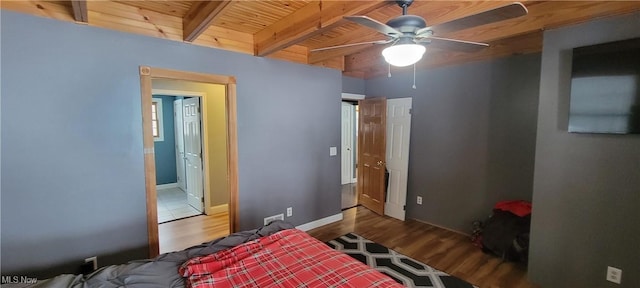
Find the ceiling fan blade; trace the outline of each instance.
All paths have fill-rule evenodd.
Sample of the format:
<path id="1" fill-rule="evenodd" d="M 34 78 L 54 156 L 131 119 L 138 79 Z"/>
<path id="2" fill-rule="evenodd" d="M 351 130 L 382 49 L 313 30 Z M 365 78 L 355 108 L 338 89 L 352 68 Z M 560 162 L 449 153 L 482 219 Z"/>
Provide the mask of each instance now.
<path id="1" fill-rule="evenodd" d="M 420 29 L 416 31 L 416 35 L 422 34 L 432 29 L 436 33 L 441 34 L 465 29 L 473 27 L 514 18 L 526 15 L 528 12 L 527 8 L 520 2 L 515 2 L 508 5 L 489 10 L 476 14 L 444 23 Z"/>
<path id="2" fill-rule="evenodd" d="M 431 37 L 419 39 L 416 39 L 416 42 L 420 43 L 429 42 L 429 46 L 432 47 L 441 49 L 461 51 L 464 52 L 475 52 L 480 50 L 489 46 L 489 44 L 477 42 L 468 41 L 452 39 L 436 37 L 431 36 Z"/>
<path id="3" fill-rule="evenodd" d="M 310 50 L 310 52 L 315 52 L 333 49 L 350 47 L 354 46 L 370 44 L 386 44 L 390 43 L 394 40 L 392 39 L 390 40 L 385 40 L 371 41 L 365 42 L 355 43 L 340 45 L 318 48 Z"/>
<path id="4" fill-rule="evenodd" d="M 364 26 L 368 27 L 388 36 L 395 37 L 402 35 L 401 32 L 385 24 L 366 16 L 346 16 L 343 18 Z"/>

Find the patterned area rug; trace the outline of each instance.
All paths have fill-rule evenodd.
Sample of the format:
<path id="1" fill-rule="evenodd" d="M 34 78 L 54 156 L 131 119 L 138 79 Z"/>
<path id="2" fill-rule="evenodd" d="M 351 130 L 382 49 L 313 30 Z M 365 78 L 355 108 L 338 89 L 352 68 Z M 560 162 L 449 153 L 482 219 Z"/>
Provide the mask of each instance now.
<path id="1" fill-rule="evenodd" d="M 471 288 L 476 287 L 460 279 L 445 273 L 374 242 L 352 233 L 349 233 L 326 243 L 332 248 L 345 253 L 354 258 L 387 275 L 399 283 L 409 287 L 455 288 Z"/>

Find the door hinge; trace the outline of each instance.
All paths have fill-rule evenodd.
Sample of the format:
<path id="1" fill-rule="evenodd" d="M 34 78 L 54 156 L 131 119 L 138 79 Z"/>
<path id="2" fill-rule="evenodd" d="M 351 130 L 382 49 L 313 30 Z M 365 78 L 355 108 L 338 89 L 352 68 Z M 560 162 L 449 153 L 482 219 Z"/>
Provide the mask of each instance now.
<path id="1" fill-rule="evenodd" d="M 201 202 L 204 203 L 204 197 L 201 197 Z"/>
<path id="2" fill-rule="evenodd" d="M 406 211 L 406 205 L 403 205 L 403 211 Z"/>
<path id="3" fill-rule="evenodd" d="M 409 115 L 412 115 L 412 108 L 410 108 L 409 111 Z"/>

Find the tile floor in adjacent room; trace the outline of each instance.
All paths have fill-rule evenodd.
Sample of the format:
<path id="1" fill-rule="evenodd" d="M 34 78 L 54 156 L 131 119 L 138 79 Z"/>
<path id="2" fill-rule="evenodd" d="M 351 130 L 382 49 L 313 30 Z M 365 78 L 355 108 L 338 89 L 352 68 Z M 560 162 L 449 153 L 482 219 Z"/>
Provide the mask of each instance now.
<path id="1" fill-rule="evenodd" d="M 187 194 L 179 188 L 170 188 L 168 189 L 161 189 L 157 190 L 158 208 L 158 223 L 162 223 L 193 216 L 203 214 L 198 211 L 187 203 Z"/>

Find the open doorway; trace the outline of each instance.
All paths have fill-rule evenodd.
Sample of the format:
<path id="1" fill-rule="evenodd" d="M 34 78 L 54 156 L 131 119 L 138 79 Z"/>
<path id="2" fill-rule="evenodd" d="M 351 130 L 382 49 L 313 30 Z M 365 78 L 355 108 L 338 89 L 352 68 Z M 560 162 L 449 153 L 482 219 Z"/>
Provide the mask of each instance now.
<path id="1" fill-rule="evenodd" d="M 351 205 L 362 205 L 378 213 L 390 216 L 404 221 L 407 191 L 411 120 L 412 98 L 398 98 L 394 99 L 374 98 L 364 101 L 364 95 L 351 94 L 343 93 L 342 114 L 342 196 L 343 210 Z M 348 180 L 350 171 L 354 172 L 355 186 Z M 351 170 L 351 153 L 355 153 L 353 170 Z M 373 128 L 379 129 L 379 134 L 383 137 L 376 137 Z M 380 116 L 374 115 L 372 111 L 383 112 Z M 351 119 L 355 119 L 355 126 L 350 125 Z M 355 148 L 350 137 L 354 137 Z M 349 199 L 353 194 L 356 199 Z M 350 133 L 352 128 L 356 133 Z M 374 147 L 383 147 L 378 149 Z"/>
<path id="2" fill-rule="evenodd" d="M 228 221 L 228 206 L 229 196 L 226 183 L 227 176 L 226 117 L 225 96 L 226 90 L 223 84 L 201 83 L 193 81 L 152 78 L 152 88 L 154 98 L 164 94 L 165 100 L 172 100 L 165 107 L 173 106 L 174 132 L 177 144 L 167 149 L 166 153 L 158 149 L 159 142 L 155 142 L 155 156 L 157 180 L 163 170 L 161 159 L 166 159 L 165 164 L 171 167 L 175 163 L 176 169 L 171 171 L 170 176 L 177 175 L 176 180 L 182 176 L 184 189 L 174 186 L 179 186 L 178 181 L 168 189 L 157 189 L 158 220 L 170 220 L 159 224 L 160 253 L 176 251 L 229 234 Z M 210 227 L 218 227 L 206 230 L 184 230 L 194 221 L 198 220 Z M 185 219 L 205 214 L 198 219 Z M 165 121 L 165 131 L 171 121 Z M 165 140 L 172 136 L 167 133 Z M 179 160 L 176 156 L 183 156 Z M 186 232 L 189 237 L 185 237 Z"/>
<path id="3" fill-rule="evenodd" d="M 341 109 L 341 186 L 341 207 L 343 211 L 358 205 L 357 183 L 357 175 L 358 171 L 357 167 L 358 127 L 358 99 L 364 99 L 364 95 L 352 94 L 343 93 Z"/>
<path id="4" fill-rule="evenodd" d="M 145 161 L 145 182 L 147 198 L 147 216 L 149 240 L 149 256 L 154 257 L 161 253 L 179 250 L 235 232 L 238 227 L 237 195 L 238 191 L 237 164 L 237 139 L 235 79 L 229 76 L 213 75 L 145 67 L 140 67 Z M 174 97 L 171 107 L 182 107 L 184 150 L 184 184 L 187 194 L 187 202 L 193 209 L 198 208 L 206 214 L 158 225 L 159 213 L 158 190 L 156 186 L 156 151 L 154 143 L 154 129 L 153 100 L 154 89 L 187 91 L 181 95 L 165 95 Z M 174 156 L 176 180 L 175 185 L 180 190 L 178 183 L 179 150 L 172 150 Z M 201 177 L 190 175 L 188 171 L 193 168 L 200 169 Z M 202 192 L 202 196 L 190 192 L 190 187 Z M 180 96 L 183 104 L 173 106 Z M 173 240 L 166 246 L 163 237 Z M 164 125 L 171 121 L 164 120 Z"/>
<path id="5" fill-rule="evenodd" d="M 205 127 L 202 122 L 201 111 L 201 99 L 207 95 L 206 90 L 196 91 L 201 88 L 190 82 L 180 80 L 152 79 L 153 96 L 152 103 L 152 128 L 154 136 L 154 145 L 156 172 L 158 223 L 160 224 L 204 214 L 204 161 L 202 138 L 208 136 L 203 132 Z M 160 89 L 158 88 L 175 87 L 194 90 L 180 90 Z M 227 203 L 228 196 L 223 194 L 221 201 Z M 224 89 L 218 89 L 222 91 L 216 97 L 224 97 Z M 226 151 L 211 151 L 217 153 L 226 153 Z M 210 93 L 214 97 L 215 93 Z"/>

